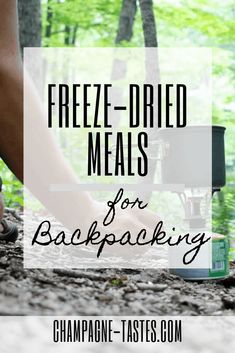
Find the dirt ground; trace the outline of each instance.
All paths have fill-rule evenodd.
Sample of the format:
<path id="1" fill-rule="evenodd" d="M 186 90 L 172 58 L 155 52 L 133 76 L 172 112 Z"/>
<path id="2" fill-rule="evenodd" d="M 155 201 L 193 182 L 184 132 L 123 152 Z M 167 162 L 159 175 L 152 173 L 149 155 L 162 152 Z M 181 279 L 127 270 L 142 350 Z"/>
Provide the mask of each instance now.
<path id="1" fill-rule="evenodd" d="M 217 281 L 187 282 L 180 278 L 171 274 L 166 270 L 116 270 L 110 269 L 98 270 L 24 270 L 23 265 L 22 222 L 16 219 L 9 211 L 5 217 L 19 224 L 20 236 L 15 244 L 0 244 L 0 315 L 187 315 L 191 316 L 202 315 L 235 315 L 235 269 L 231 269 L 231 274 L 229 278 Z"/>

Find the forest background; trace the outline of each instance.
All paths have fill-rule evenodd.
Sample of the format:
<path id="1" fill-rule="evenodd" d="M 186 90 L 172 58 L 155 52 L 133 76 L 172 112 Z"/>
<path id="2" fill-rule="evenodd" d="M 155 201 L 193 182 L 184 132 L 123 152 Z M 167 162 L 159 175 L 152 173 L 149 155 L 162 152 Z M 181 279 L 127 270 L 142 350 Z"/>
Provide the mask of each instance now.
<path id="1" fill-rule="evenodd" d="M 227 181 L 226 186 L 213 200 L 213 226 L 215 231 L 231 236 L 231 257 L 235 258 L 235 195 L 235 89 L 235 2 L 231 0 L 115 0 L 18 0 L 19 14 L 19 27 L 21 48 L 28 47 L 112 47 L 116 46 L 141 47 L 211 47 L 213 52 L 213 124 L 226 126 L 226 167 Z M 9 207 L 19 209 L 23 208 L 23 198 L 22 185 L 0 159 L 0 174 L 3 180 L 5 204 Z"/>

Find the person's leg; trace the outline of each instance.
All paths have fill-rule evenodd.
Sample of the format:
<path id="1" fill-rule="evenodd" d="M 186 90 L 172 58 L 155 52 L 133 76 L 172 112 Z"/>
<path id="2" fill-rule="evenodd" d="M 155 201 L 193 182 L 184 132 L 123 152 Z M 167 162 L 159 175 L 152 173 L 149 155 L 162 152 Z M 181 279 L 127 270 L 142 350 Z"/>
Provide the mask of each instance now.
<path id="1" fill-rule="evenodd" d="M 17 0 L 0 0 L 0 85 L 0 110 L 1 132 L 0 154 L 2 158 L 17 177 L 22 181 L 23 179 L 23 104 L 22 65 L 18 41 Z"/>

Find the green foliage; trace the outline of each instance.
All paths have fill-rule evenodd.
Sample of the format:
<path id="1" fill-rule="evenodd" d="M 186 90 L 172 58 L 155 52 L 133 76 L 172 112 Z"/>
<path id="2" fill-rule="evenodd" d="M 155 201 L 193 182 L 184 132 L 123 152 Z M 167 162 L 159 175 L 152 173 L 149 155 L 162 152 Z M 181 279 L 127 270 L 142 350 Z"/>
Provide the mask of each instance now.
<path id="1" fill-rule="evenodd" d="M 82 46 L 86 47 L 93 46 L 110 47 L 114 46 L 118 26 L 120 10 L 121 10 L 121 0 L 90 0 L 86 2 L 79 0 L 67 0 L 63 1 L 51 0 L 42 0 L 42 38 L 43 46 L 52 46 L 56 47 L 71 46 Z M 129 46 L 143 46 L 142 24 L 139 11 L 135 21 L 133 33 L 134 33 L 132 42 L 127 44 Z M 66 35 L 65 30 L 66 26 L 70 28 L 70 38 L 68 46 L 65 43 L 65 39 Z M 51 35 L 46 38 L 46 28 L 51 23 Z M 48 21 L 48 5 L 51 10 L 52 16 L 51 21 Z M 75 27 L 76 29 L 76 39 L 74 44 L 72 39 Z"/>
<path id="2" fill-rule="evenodd" d="M 235 210 L 234 206 L 235 194 L 235 189 L 227 186 L 227 187 L 223 188 L 223 191 L 214 197 L 213 202 L 213 229 L 216 233 L 228 235 L 229 237 L 231 249 L 231 258 L 234 258 L 235 242 Z"/>
<path id="3" fill-rule="evenodd" d="M 224 6 L 226 1 L 222 2 L 211 0 L 206 1 L 202 0 L 187 1 L 174 2 L 172 1 L 170 7 L 168 2 L 164 1 L 160 1 L 155 8 L 155 12 L 157 17 L 160 21 L 164 21 L 165 25 L 172 27 L 179 28 L 183 30 L 187 30 L 189 36 L 195 39 L 195 43 L 201 40 L 200 36 L 203 36 L 204 42 L 210 42 L 210 45 L 216 45 L 214 46 L 222 45 L 224 46 L 234 41 L 235 37 L 234 25 L 235 25 L 232 2 L 227 2 L 227 6 Z"/>
<path id="4" fill-rule="evenodd" d="M 18 208 L 23 206 L 23 205 L 22 185 L 13 174 L 6 166 L 2 160 L 0 160 L 0 175 L 2 179 L 3 183 L 3 188 L 4 200 L 5 206 L 10 207 L 16 207 Z"/>
<path id="5" fill-rule="evenodd" d="M 119 287 L 123 286 L 125 281 L 126 281 L 126 277 L 125 279 L 121 278 L 113 278 L 109 280 L 109 282 L 110 286 Z"/>
<path id="6" fill-rule="evenodd" d="M 49 2 L 45 1 L 42 2 L 43 26 L 42 25 L 43 37 L 43 46 L 65 46 L 65 28 L 67 25 L 70 29 L 70 42 L 68 46 L 73 46 L 72 39 L 72 33 L 75 27 L 78 26 L 77 45 L 81 46 L 82 45 L 89 46 L 94 44 L 104 46 L 114 43 L 120 8 L 121 3 L 118 1 L 108 0 L 104 1 L 94 0 L 90 0 L 85 3 L 83 1 L 71 0 L 62 1 L 50 0 Z M 47 14 L 49 5 L 52 13 L 51 30 L 51 36 L 48 38 L 45 37 L 46 28 L 49 24 Z"/>

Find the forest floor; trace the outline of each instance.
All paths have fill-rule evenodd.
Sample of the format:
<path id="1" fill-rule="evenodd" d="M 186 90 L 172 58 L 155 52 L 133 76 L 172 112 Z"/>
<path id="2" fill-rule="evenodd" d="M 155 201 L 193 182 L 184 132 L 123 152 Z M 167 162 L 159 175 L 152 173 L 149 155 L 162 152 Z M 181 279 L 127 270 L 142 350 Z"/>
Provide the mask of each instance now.
<path id="1" fill-rule="evenodd" d="M 22 222 L 7 212 L 6 218 L 17 223 L 20 231 L 20 236 L 15 244 L 0 244 L 0 315 L 186 315 L 190 316 L 203 315 L 235 315 L 235 269 L 231 269 L 231 274 L 229 278 L 217 281 L 210 281 L 188 282 L 170 273 L 166 270 L 124 270 L 105 269 L 95 270 L 49 270 L 23 269 L 23 235 Z"/>

